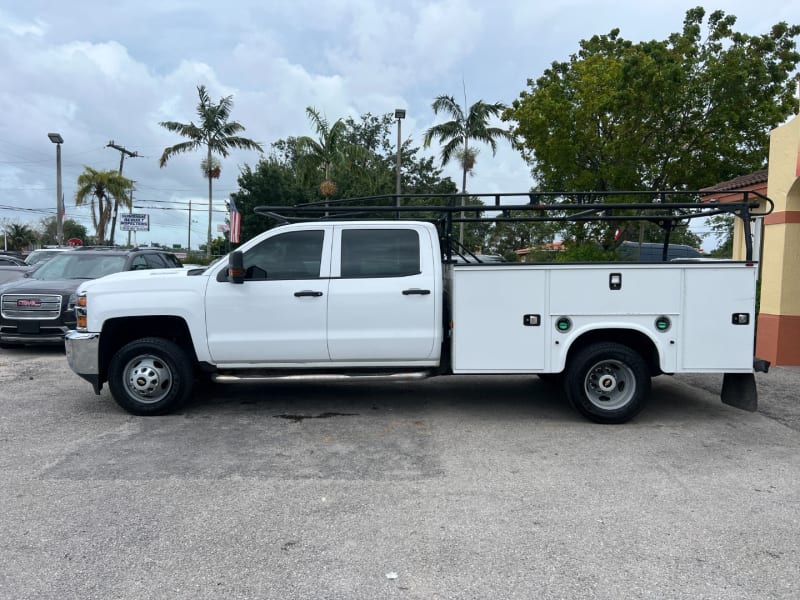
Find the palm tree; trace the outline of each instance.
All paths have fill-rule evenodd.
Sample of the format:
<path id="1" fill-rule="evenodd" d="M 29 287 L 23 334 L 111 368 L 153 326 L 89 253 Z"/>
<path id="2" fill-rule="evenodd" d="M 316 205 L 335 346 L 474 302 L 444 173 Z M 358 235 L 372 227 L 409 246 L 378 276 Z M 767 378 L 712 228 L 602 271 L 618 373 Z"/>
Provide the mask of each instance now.
<path id="1" fill-rule="evenodd" d="M 462 194 L 466 194 L 466 184 L 467 174 L 472 172 L 476 161 L 477 151 L 469 146 L 469 141 L 473 140 L 489 144 L 494 156 L 496 152 L 498 139 L 513 141 L 513 134 L 507 130 L 488 126 L 488 122 L 491 117 L 498 117 L 507 107 L 501 103 L 488 104 L 480 100 L 470 106 L 467 114 L 452 96 L 441 95 L 436 97 L 432 105 L 435 114 L 442 112 L 449 114 L 452 120 L 433 126 L 425 132 L 424 147 L 428 148 L 435 137 L 443 145 L 441 152 L 442 166 L 446 165 L 455 155 L 462 168 Z M 460 223 L 459 242 L 463 244 L 463 222 Z"/>
<path id="2" fill-rule="evenodd" d="M 77 182 L 78 186 L 75 197 L 76 206 L 82 206 L 88 199 L 90 203 L 93 226 L 95 227 L 97 243 L 101 245 L 105 242 L 105 234 L 115 203 L 130 209 L 132 205 L 129 193 L 133 188 L 133 182 L 114 170 L 99 171 L 85 165 L 84 171 L 78 178 Z"/>
<path id="3" fill-rule="evenodd" d="M 6 238 L 9 249 L 14 250 L 21 251 L 33 244 L 36 240 L 37 237 L 35 232 L 27 225 L 23 224 L 11 224 L 6 229 Z"/>
<path id="4" fill-rule="evenodd" d="M 342 154 L 343 147 L 345 143 L 346 125 L 341 119 L 337 119 L 332 125 L 315 109 L 307 106 L 306 110 L 308 117 L 318 136 L 318 141 L 306 136 L 297 137 L 296 147 L 301 159 L 315 169 L 321 168 L 324 178 L 320 185 L 320 191 L 326 198 L 334 194 L 336 189 L 335 183 L 331 179 L 331 169 L 333 165 Z"/>
<path id="5" fill-rule="evenodd" d="M 186 124 L 174 121 L 167 121 L 158 123 L 170 131 L 177 133 L 188 140 L 166 148 L 161 155 L 159 163 L 162 169 L 173 155 L 196 150 L 205 147 L 207 155 L 202 169 L 208 180 L 208 231 L 206 249 L 206 256 L 211 257 L 212 206 L 212 181 L 214 177 L 214 164 L 212 155 L 217 154 L 224 158 L 228 156 L 231 149 L 257 150 L 263 152 L 261 145 L 250 139 L 236 135 L 246 129 L 237 121 L 228 121 L 233 104 L 232 96 L 222 97 L 217 104 L 212 102 L 204 86 L 197 86 L 199 101 L 196 109 L 200 124 L 192 122 Z"/>

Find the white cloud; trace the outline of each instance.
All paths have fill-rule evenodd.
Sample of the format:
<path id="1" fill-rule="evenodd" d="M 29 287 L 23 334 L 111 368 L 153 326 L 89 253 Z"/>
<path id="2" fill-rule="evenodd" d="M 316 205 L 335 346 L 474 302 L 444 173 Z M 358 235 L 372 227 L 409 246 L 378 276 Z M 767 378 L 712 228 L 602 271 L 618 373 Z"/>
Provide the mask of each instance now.
<path id="1" fill-rule="evenodd" d="M 330 119 L 407 108 L 402 136 L 421 146 L 423 131 L 435 121 L 430 106 L 433 97 L 444 92 L 460 98 L 464 81 L 469 100 L 512 102 L 530 77 L 536 77 L 553 60 L 565 60 L 583 38 L 619 26 L 627 39 L 661 38 L 680 28 L 685 8 L 663 1 L 647 3 L 576 0 L 537 3 L 502 0 L 490 3 L 473 0 L 348 0 L 276 2 L 230 0 L 222 5 L 173 0 L 141 0 L 136 3 L 81 2 L 79 10 L 73 4 L 30 0 L 24 3 L 7 3 L 0 11 L 0 79 L 4 82 L 0 96 L 0 205 L 55 210 L 55 150 L 45 134 L 56 130 L 63 135 L 64 186 L 70 217 L 83 214 L 71 207 L 76 178 L 86 164 L 105 169 L 119 168 L 119 153 L 105 146 L 112 139 L 141 155 L 125 161 L 124 172 L 138 182 L 136 196 L 144 201 L 193 201 L 196 210 L 205 203 L 205 184 L 200 175 L 200 152 L 176 157 L 162 170 L 157 161 L 164 148 L 181 140 L 157 124 L 165 120 L 189 121 L 196 118 L 197 84 L 206 85 L 212 98 L 234 95 L 232 118 L 246 126 L 245 134 L 267 147 L 277 139 L 311 133 L 305 112 L 307 105 L 319 108 Z M 475 191 L 521 191 L 531 184 L 527 166 L 515 151 L 501 142 L 496 158 L 484 147 L 468 188 Z M 757 34 L 779 20 L 797 21 L 797 11 L 791 3 L 768 0 L 755 4 L 725 0 L 721 8 L 740 17 L 736 27 Z M 189 214 L 172 211 L 153 211 L 154 240 L 168 243 L 185 241 Z M 239 152 L 223 162 L 222 177 L 215 184 L 215 206 L 221 207 L 229 192 L 235 190 L 239 165 L 257 162 L 257 152 Z M 206 225 L 202 207 L 192 237 L 195 243 L 205 240 Z M 30 213 L 0 210 L 0 218 L 30 219 Z M 457 166 L 449 166 L 445 172 L 460 182 Z"/>

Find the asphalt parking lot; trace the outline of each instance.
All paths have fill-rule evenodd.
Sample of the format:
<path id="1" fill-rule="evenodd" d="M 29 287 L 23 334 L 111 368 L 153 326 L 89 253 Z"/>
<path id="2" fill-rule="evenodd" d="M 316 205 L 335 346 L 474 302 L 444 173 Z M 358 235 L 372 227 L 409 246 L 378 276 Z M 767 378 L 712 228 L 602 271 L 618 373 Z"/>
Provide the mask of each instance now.
<path id="1" fill-rule="evenodd" d="M 750 414 L 719 403 L 720 378 L 700 375 L 656 378 L 650 406 L 635 421 L 623 426 L 599 426 L 583 420 L 546 384 L 530 377 L 433 379 L 420 382 L 214 386 L 198 389 L 194 403 L 175 415 L 153 418 L 131 417 L 68 370 L 62 350 L 0 349 L 0 598 L 276 598 L 608 598 L 797 598 L 800 580 L 800 368 L 779 368 L 758 377 L 762 408 Z"/>

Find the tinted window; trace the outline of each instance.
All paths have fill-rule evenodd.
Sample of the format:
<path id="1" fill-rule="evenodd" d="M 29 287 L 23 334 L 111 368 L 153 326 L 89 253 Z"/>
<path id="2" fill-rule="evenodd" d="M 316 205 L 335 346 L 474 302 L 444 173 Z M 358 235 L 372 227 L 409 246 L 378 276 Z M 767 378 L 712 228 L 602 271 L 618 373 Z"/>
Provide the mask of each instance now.
<path id="1" fill-rule="evenodd" d="M 269 238 L 247 251 L 243 256 L 243 263 L 247 279 L 306 279 L 319 277 L 324 237 L 324 230 L 304 231 L 288 232 Z"/>
<path id="2" fill-rule="evenodd" d="M 420 270 L 420 246 L 418 233 L 413 230 L 390 229 L 382 230 L 353 230 L 342 231 L 342 255 L 341 276 L 349 278 L 362 277 L 398 277 L 418 274 Z"/>
<path id="3" fill-rule="evenodd" d="M 151 268 L 146 259 L 145 255 L 137 255 L 132 258 L 130 266 L 130 270 L 142 270 Z"/>
<path id="4" fill-rule="evenodd" d="M 144 255 L 147 262 L 150 268 L 156 269 L 165 268 L 168 266 L 163 257 L 163 255 L 154 253 Z"/>
<path id="5" fill-rule="evenodd" d="M 179 261 L 177 257 L 171 254 L 165 254 L 163 253 L 159 255 L 163 260 L 168 268 L 183 268 L 183 264 Z"/>

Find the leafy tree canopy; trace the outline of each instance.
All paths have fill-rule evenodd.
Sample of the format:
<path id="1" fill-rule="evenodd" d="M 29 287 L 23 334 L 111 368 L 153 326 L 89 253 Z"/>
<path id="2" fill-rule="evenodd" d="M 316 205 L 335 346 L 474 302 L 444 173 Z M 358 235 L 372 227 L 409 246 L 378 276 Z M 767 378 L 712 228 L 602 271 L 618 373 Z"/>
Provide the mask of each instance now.
<path id="1" fill-rule="evenodd" d="M 16 251 L 22 251 L 27 249 L 37 241 L 37 234 L 26 224 L 13 223 L 4 227 L 5 243 L 9 250 Z"/>
<path id="2" fill-rule="evenodd" d="M 57 238 L 57 218 L 55 216 L 43 218 L 40 222 L 38 229 L 40 238 L 39 242 L 43 245 L 54 245 L 58 243 Z M 89 244 L 86 227 L 71 219 L 65 219 L 62 225 L 63 229 L 63 237 L 65 241 L 74 238 L 80 239 L 85 244 Z"/>
<path id="3" fill-rule="evenodd" d="M 698 189 L 763 167 L 767 159 L 767 132 L 789 117 L 794 107 L 792 74 L 800 58 L 795 45 L 800 26 L 777 23 L 768 34 L 754 36 L 734 31 L 735 17 L 718 10 L 710 14 L 703 32 L 704 9 L 697 7 L 686 12 L 683 30 L 662 41 L 634 43 L 619 37 L 619 29 L 580 42 L 580 50 L 566 62 L 554 62 L 539 79 L 527 81 L 529 87 L 503 116 L 516 124 L 512 128 L 542 190 Z"/>
<path id="4" fill-rule="evenodd" d="M 530 165 L 539 191 L 600 191 L 662 189 L 697 189 L 763 168 L 768 158 L 768 132 L 791 115 L 795 104 L 792 75 L 800 59 L 795 42 L 800 26 L 780 22 L 763 35 L 751 35 L 734 30 L 736 17 L 717 10 L 707 16 L 703 7 L 687 10 L 682 30 L 661 41 L 631 42 L 620 37 L 618 29 L 580 42 L 578 51 L 565 62 L 555 62 L 538 78 L 528 80 L 528 87 L 502 116 L 512 122 L 519 149 Z M 639 227 L 627 227 L 624 237 L 638 238 Z M 595 231 L 593 238 L 613 236 Z M 646 240 L 654 234 L 648 229 Z"/>
<path id="5" fill-rule="evenodd" d="M 242 217 L 242 239 L 247 240 L 276 223 L 254 214 L 253 209 L 260 205 L 292 206 L 299 203 L 394 194 L 396 183 L 396 145 L 392 142 L 394 125 L 391 115 L 364 114 L 359 119 L 349 118 L 336 121 L 336 151 L 328 155 L 327 174 L 321 171 L 322 163 L 308 160 L 309 142 L 293 136 L 273 143 L 270 156 L 262 158 L 253 168 L 247 165 L 243 168 L 238 179 L 239 191 L 231 194 Z M 449 177 L 442 177 L 441 170 L 435 166 L 433 158 L 419 156 L 419 149 L 406 140 L 402 143 L 401 156 L 402 190 L 403 194 L 424 193 L 452 194 L 458 191 L 455 184 Z M 335 183 L 335 189 L 331 195 L 325 196 L 320 188 L 320 175 Z M 476 248 L 482 245 L 482 235 L 476 232 L 472 243 Z"/>
<path id="6" fill-rule="evenodd" d="M 92 221 L 96 231 L 97 243 L 102 245 L 106 239 L 106 230 L 110 222 L 115 201 L 119 206 L 130 207 L 131 202 L 128 194 L 134 183 L 114 170 L 98 170 L 85 166 L 83 171 L 77 179 L 77 188 L 75 196 L 76 205 L 81 206 L 88 201 L 91 209 Z"/>

